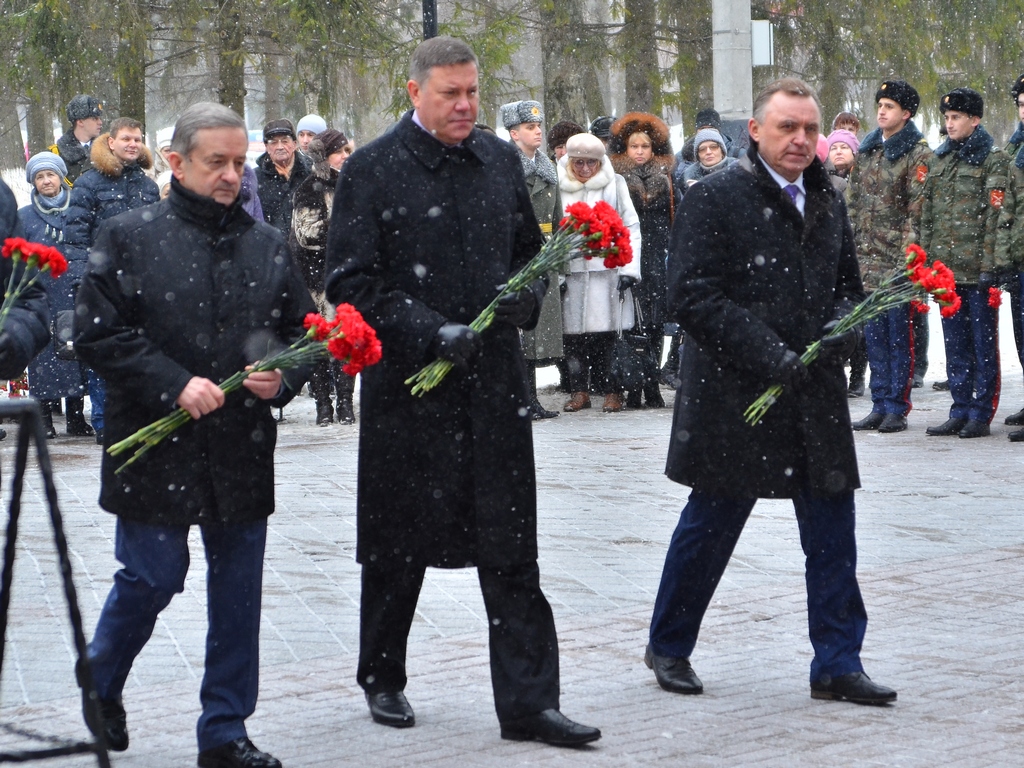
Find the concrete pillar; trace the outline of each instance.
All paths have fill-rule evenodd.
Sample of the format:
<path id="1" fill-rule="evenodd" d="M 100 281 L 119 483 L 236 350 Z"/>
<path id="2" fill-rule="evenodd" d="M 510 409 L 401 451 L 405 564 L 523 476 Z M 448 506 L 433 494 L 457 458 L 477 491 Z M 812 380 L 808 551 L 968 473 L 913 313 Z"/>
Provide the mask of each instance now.
<path id="1" fill-rule="evenodd" d="M 752 77 L 750 0 L 712 0 L 714 106 L 724 120 L 750 118 L 752 111 Z"/>

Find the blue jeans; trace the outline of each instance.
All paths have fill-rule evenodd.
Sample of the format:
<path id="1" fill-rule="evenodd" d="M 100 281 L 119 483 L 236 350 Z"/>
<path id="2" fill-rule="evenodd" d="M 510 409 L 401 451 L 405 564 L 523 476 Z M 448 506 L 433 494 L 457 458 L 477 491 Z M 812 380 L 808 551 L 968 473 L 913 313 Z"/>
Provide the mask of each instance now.
<path id="1" fill-rule="evenodd" d="M 959 286 L 958 292 L 962 300 L 961 308 L 954 317 L 941 319 L 947 360 L 947 371 L 953 403 L 949 412 L 950 418 L 967 419 L 989 424 L 998 408 L 1000 385 L 1000 367 L 997 330 L 998 310 L 988 306 L 988 295 L 974 286 Z"/>
<path id="2" fill-rule="evenodd" d="M 810 668 L 810 681 L 861 671 L 860 652 L 868 620 L 856 577 L 855 509 L 853 491 L 829 498 L 816 498 L 805 492 L 793 500 L 805 560 L 809 634 L 814 653 Z M 731 500 L 693 490 L 672 537 L 669 547 L 651 622 L 650 643 L 654 655 L 688 659 L 695 646 L 701 622 L 756 499 Z"/>
<path id="3" fill-rule="evenodd" d="M 267 525 L 264 520 L 254 523 L 201 526 L 207 561 L 208 624 L 205 671 L 200 691 L 202 713 L 197 724 L 197 738 L 200 752 L 246 736 L 244 721 L 255 709 L 258 691 L 260 616 L 263 562 Z M 188 526 L 147 525 L 118 519 L 114 552 L 124 567 L 114 574 L 114 583 L 102 611 L 89 651 L 97 692 L 103 699 L 119 699 L 133 662 L 151 636 L 157 617 L 176 593 L 182 592 L 189 563 Z"/>
<path id="4" fill-rule="evenodd" d="M 870 371 L 870 385 L 873 413 L 905 416 L 911 409 L 911 391 L 914 371 L 912 321 L 909 303 L 892 309 L 865 325 L 865 339 Z"/>

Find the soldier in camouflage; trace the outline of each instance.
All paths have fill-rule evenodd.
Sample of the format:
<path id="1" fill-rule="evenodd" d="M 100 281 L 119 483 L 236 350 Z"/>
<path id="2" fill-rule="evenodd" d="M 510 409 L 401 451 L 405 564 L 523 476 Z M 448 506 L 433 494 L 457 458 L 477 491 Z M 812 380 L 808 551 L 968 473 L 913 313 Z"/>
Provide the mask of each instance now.
<path id="1" fill-rule="evenodd" d="M 878 127 L 866 136 L 860 147 L 850 179 L 847 195 L 864 285 L 867 290 L 878 289 L 881 280 L 904 262 L 906 246 L 918 241 L 918 226 L 931 151 L 913 120 L 921 100 L 917 91 L 906 82 L 897 80 L 883 82 L 876 93 Z M 869 323 L 865 330 L 870 376 L 872 411 L 863 419 L 853 424 L 855 430 L 877 430 L 883 433 L 901 432 L 907 428 L 906 414 L 911 410 L 910 394 L 914 371 L 913 336 L 910 305 L 902 305 Z"/>
<path id="2" fill-rule="evenodd" d="M 989 289 L 994 286 L 995 248 L 998 218 L 1006 190 L 1006 156 L 981 124 L 984 102 L 980 94 L 970 88 L 957 88 L 942 97 L 940 105 L 949 138 L 935 151 L 925 184 L 920 229 L 920 243 L 932 259 L 939 259 L 953 270 L 963 305 L 955 316 L 942 319 L 950 390 L 953 401 L 946 423 L 925 430 L 934 436 L 984 437 L 990 434 L 989 425 L 998 405 L 1000 378 L 997 338 L 997 310 L 989 305 Z"/>
<path id="3" fill-rule="evenodd" d="M 1006 197 L 1000 215 L 997 238 L 996 263 L 1001 282 L 1010 295 L 1012 324 L 1019 359 L 1024 366 L 1024 333 L 1022 329 L 1022 314 L 1024 307 L 1021 300 L 1024 293 L 1024 151 L 1024 73 L 1016 79 L 1010 91 L 1019 119 L 1018 125 L 1004 149 L 1007 154 L 1008 171 Z M 1024 426 L 1024 408 L 1005 418 L 1005 424 L 1020 427 Z M 1024 428 L 1010 432 L 1009 439 L 1015 442 L 1024 441 Z"/>

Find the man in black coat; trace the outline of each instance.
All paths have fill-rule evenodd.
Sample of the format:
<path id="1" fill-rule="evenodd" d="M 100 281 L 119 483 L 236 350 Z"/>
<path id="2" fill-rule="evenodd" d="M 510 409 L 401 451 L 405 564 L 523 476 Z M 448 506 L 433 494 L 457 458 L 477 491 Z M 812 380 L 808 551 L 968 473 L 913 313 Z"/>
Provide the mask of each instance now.
<path id="1" fill-rule="evenodd" d="M 704 689 L 689 663 L 704 614 L 754 504 L 760 497 L 793 498 L 806 561 L 810 639 L 815 652 L 810 675 L 812 697 L 878 705 L 896 700 L 896 692 L 872 682 L 863 672 L 859 656 L 867 619 L 855 574 L 854 493 L 859 481 L 842 364 L 858 339 L 854 331 L 828 339 L 818 360 L 805 367 L 799 355 L 864 297 L 845 204 L 814 154 L 822 116 L 816 95 L 804 82 L 790 78 L 771 84 L 757 98 L 748 128 L 752 147 L 736 165 L 690 188 L 676 218 L 669 258 L 669 312 L 686 334 L 667 465 L 668 478 L 693 489 L 670 544 L 653 615 L 645 661 L 665 690 L 698 694 Z M 783 393 L 757 426 L 746 424 L 743 411 L 772 384 L 784 385 Z"/>
<path id="2" fill-rule="evenodd" d="M 393 130 L 353 154 L 343 167 L 329 228 L 327 297 L 331 303 L 350 302 L 376 327 L 385 354 L 381 363 L 363 373 L 357 507 L 357 559 L 362 564 L 361 635 L 358 681 L 365 691 L 374 721 L 398 727 L 414 725 L 414 714 L 404 695 L 406 642 L 426 567 L 477 567 L 490 627 L 492 683 L 503 738 L 574 746 L 600 738 L 600 731 L 572 722 L 560 714 L 557 640 L 551 610 L 539 586 L 536 535 L 536 500 L 529 394 L 518 329 L 535 325 L 544 291 L 542 283 L 508 297 L 491 328 L 479 335 L 467 326 L 512 274 L 537 253 L 543 242 L 515 149 L 495 137 L 475 129 L 479 91 L 476 57 L 465 43 L 446 36 L 422 42 L 412 57 L 408 88 L 414 107 Z M 433 391 L 415 397 L 404 381 L 438 356 L 457 366 Z"/>
<path id="3" fill-rule="evenodd" d="M 134 660 L 151 635 L 158 614 L 183 587 L 189 561 L 189 526 L 200 525 L 208 562 L 208 636 L 198 733 L 199 767 L 281 768 L 277 760 L 255 748 L 246 736 L 244 721 L 254 710 L 257 698 L 262 567 L 268 517 L 274 510 L 274 451 L 277 427 L 270 408 L 284 406 L 302 386 L 306 370 L 252 373 L 243 389 L 226 396 L 217 383 L 304 335 L 303 318 L 313 307 L 280 233 L 243 212 L 239 193 L 248 144 L 244 121 L 221 104 L 201 103 L 188 108 L 177 122 L 169 159 L 174 176 L 168 200 L 113 218 L 101 227 L 93 244 L 90 267 L 77 294 L 75 347 L 80 357 L 108 381 L 109 417 L 104 442 L 108 447 L 180 406 L 193 418 L 134 464 L 115 475 L 124 458 L 103 455 L 100 505 L 118 517 L 115 553 L 125 567 L 118 571 L 89 648 L 108 746 L 121 751 L 129 745 L 121 692 Z"/>
<path id="4" fill-rule="evenodd" d="M 255 171 L 258 184 L 258 194 L 266 222 L 277 228 L 287 238 L 291 232 L 294 193 L 312 171 L 312 162 L 306 155 L 298 151 L 294 127 L 288 119 L 279 119 L 268 122 L 264 127 L 263 134 L 266 151 L 257 158 Z"/>
<path id="5" fill-rule="evenodd" d="M 66 115 L 71 127 L 48 149 L 64 160 L 67 171 L 64 178 L 70 188 L 85 171 L 92 169 L 91 152 L 93 141 L 102 134 L 103 108 L 99 100 L 89 95 L 81 94 L 72 98 L 66 107 Z"/>

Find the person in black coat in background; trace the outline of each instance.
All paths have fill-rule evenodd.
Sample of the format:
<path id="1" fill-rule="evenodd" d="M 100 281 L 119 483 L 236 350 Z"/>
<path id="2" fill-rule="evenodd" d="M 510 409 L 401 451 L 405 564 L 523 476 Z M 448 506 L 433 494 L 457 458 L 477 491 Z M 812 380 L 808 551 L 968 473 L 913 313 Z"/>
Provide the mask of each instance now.
<path id="1" fill-rule="evenodd" d="M 0 332 L 0 379 L 13 379 L 19 377 L 31 361 L 50 341 L 50 317 L 45 290 L 40 281 L 36 283 L 24 291 L 9 313 Z M 0 180 L 0 246 L 7 238 L 24 237 L 24 230 L 19 220 L 17 203 L 13 193 L 4 181 Z M 0 262 L 0 278 L 3 286 L 7 286 L 13 274 L 13 261 L 4 257 Z M 6 438 L 6 431 L 0 428 L 0 439 Z M 53 279 L 46 275 L 41 279 Z"/>
<path id="2" fill-rule="evenodd" d="M 805 554 L 810 638 L 814 651 L 810 675 L 811 697 L 880 705 L 896 700 L 897 692 L 870 681 L 859 658 L 867 620 L 856 577 L 854 490 L 860 485 L 842 366 L 858 336 L 854 330 L 827 340 L 818 359 L 806 367 L 799 355 L 864 297 L 846 206 L 814 152 L 822 118 L 816 93 L 800 80 L 788 78 L 769 85 L 756 99 L 748 129 L 752 140 L 748 154 L 732 167 L 709 177 L 686 192 L 675 224 L 669 258 L 669 312 L 686 333 L 666 473 L 671 480 L 693 488 L 670 544 L 655 606 L 645 661 L 665 690 L 698 694 L 704 689 L 689 663 L 703 616 L 757 498 L 792 498 Z M 743 411 L 772 384 L 784 385 L 782 394 L 757 425 L 746 424 Z"/>
<path id="3" fill-rule="evenodd" d="M 244 121 L 225 106 L 203 102 L 187 108 L 176 123 L 169 161 L 174 174 L 168 199 L 118 217 L 100 227 L 76 302 L 75 349 L 108 382 L 109 416 L 104 436 L 106 448 L 181 406 L 193 418 L 119 475 L 114 472 L 126 459 L 103 453 L 100 506 L 118 516 L 115 554 L 123 564 L 102 611 L 89 651 L 108 747 L 125 750 L 129 740 L 121 692 L 135 658 L 148 641 L 159 613 L 183 589 L 189 562 L 189 526 L 200 525 L 209 568 L 207 583 L 209 624 L 197 735 L 200 767 L 280 768 L 280 762 L 255 748 L 247 738 L 244 721 L 255 709 L 258 687 L 262 569 L 268 517 L 274 510 L 274 451 L 277 427 L 270 409 L 287 403 L 303 385 L 307 369 L 252 373 L 239 391 L 225 396 L 217 383 L 305 335 L 303 320 L 314 306 L 293 264 L 284 237 L 270 225 L 254 221 L 243 209 L 239 195 L 248 142 Z"/>
<path id="4" fill-rule="evenodd" d="M 475 127 L 479 86 L 475 53 L 462 41 L 441 35 L 421 43 L 412 57 L 408 90 L 414 106 L 391 131 L 355 152 L 342 169 L 329 231 L 327 297 L 331 303 L 351 302 L 376 330 L 383 346 L 383 361 L 362 374 L 357 511 L 357 560 L 362 566 L 359 684 L 364 688 L 373 720 L 396 728 L 414 725 L 414 713 L 404 695 L 406 642 L 426 567 L 477 567 L 489 621 L 493 691 L 503 738 L 573 746 L 600 738 L 600 731 L 570 721 L 560 713 L 557 639 L 551 610 L 540 588 L 536 536 L 536 497 L 529 391 L 518 329 L 535 325 L 545 287 L 542 281 L 509 297 L 498 306 L 495 325 L 480 335 L 467 326 L 508 278 L 538 252 L 543 242 L 515 148 Z M 457 366 L 435 389 L 416 397 L 404 381 L 438 356 Z"/>

